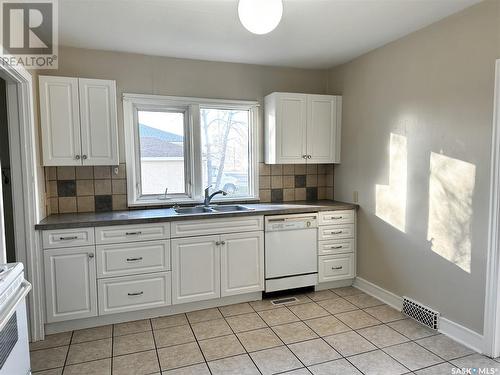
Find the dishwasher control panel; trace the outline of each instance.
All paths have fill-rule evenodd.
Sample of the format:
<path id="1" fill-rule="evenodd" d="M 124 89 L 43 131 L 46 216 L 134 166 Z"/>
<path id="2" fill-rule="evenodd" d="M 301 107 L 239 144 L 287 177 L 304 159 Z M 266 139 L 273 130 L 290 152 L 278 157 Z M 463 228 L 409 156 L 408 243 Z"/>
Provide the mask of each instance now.
<path id="1" fill-rule="evenodd" d="M 269 232 L 272 231 L 295 230 L 302 229 L 308 229 L 317 228 L 318 224 L 318 216 L 316 212 L 312 214 L 286 215 L 265 216 L 265 231 Z"/>

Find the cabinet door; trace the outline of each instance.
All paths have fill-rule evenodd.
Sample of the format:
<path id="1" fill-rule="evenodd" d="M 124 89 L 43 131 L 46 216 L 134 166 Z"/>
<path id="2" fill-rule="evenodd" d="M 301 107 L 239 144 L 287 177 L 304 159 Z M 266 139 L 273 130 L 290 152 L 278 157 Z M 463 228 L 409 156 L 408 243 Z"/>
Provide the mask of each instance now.
<path id="1" fill-rule="evenodd" d="M 212 299 L 220 297 L 220 255 L 219 236 L 203 236 L 201 237 L 191 237 L 172 240 L 171 244 L 172 250 L 172 303 L 175 304 Z"/>
<path id="2" fill-rule="evenodd" d="M 80 109 L 82 148 L 82 155 L 83 165 L 118 165 L 118 146 L 116 96 L 116 81 L 92 79 L 83 79 L 79 78 Z"/>
<path id="3" fill-rule="evenodd" d="M 340 162 L 340 121 L 338 105 L 338 97 L 326 95 L 308 95 L 307 102 L 308 111 L 307 126 L 307 145 L 308 163 L 336 163 Z"/>
<path id="4" fill-rule="evenodd" d="M 40 107 L 40 115 L 43 151 L 43 164 L 46 166 L 62 166 L 81 165 L 80 114 L 79 115 L 78 78 L 43 76 L 39 76 L 39 83 Z"/>
<path id="5" fill-rule="evenodd" d="M 96 270 L 95 257 L 95 250 L 94 246 L 87 246 L 85 247 L 64 248 L 56 249 L 44 250 L 44 263 L 47 317 L 47 323 L 97 316 Z"/>
<path id="6" fill-rule="evenodd" d="M 277 146 L 276 161 L 277 164 L 297 164 L 306 162 L 306 143 L 307 95 L 301 94 L 295 94 L 282 93 L 277 94 L 276 113 L 276 148 Z"/>
<path id="7" fill-rule="evenodd" d="M 264 244 L 263 231 L 246 233 L 221 235 L 221 297 L 260 291 L 264 290 Z"/>

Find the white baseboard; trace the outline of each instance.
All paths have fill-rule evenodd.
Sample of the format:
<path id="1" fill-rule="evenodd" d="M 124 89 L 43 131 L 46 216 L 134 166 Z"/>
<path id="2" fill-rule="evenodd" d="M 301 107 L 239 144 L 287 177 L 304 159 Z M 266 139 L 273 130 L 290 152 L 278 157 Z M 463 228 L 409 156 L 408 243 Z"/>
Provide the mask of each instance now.
<path id="1" fill-rule="evenodd" d="M 468 347 L 480 353 L 484 353 L 484 337 L 481 335 L 459 324 L 441 316 L 440 319 L 439 332 Z M 377 285 L 357 276 L 353 284 L 353 285 L 368 294 L 401 311 L 403 298 L 392 293 L 386 290 Z"/>

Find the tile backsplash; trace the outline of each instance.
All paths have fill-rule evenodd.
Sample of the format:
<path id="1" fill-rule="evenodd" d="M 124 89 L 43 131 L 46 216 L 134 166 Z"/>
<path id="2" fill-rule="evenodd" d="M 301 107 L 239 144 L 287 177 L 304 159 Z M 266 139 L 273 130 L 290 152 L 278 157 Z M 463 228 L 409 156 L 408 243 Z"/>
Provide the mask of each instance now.
<path id="1" fill-rule="evenodd" d="M 103 166 L 89 167 L 85 166 L 71 167 L 45 167 L 45 174 L 48 214 L 83 212 L 97 212 L 127 209 L 126 172 L 125 164 L 120 164 L 117 171 L 112 166 Z M 333 191 L 334 171 L 333 164 L 305 165 L 267 165 L 259 162 L 259 184 L 260 202 L 266 203 L 271 202 L 275 203 L 284 202 L 324 199 L 333 199 Z"/>

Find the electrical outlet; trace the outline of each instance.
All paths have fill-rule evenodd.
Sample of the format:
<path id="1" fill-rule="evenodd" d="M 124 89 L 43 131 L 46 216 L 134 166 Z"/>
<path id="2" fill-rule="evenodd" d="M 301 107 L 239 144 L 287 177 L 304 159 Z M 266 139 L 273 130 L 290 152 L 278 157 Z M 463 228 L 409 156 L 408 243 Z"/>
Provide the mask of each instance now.
<path id="1" fill-rule="evenodd" d="M 353 201 L 354 203 L 358 203 L 358 191 L 353 191 Z"/>

